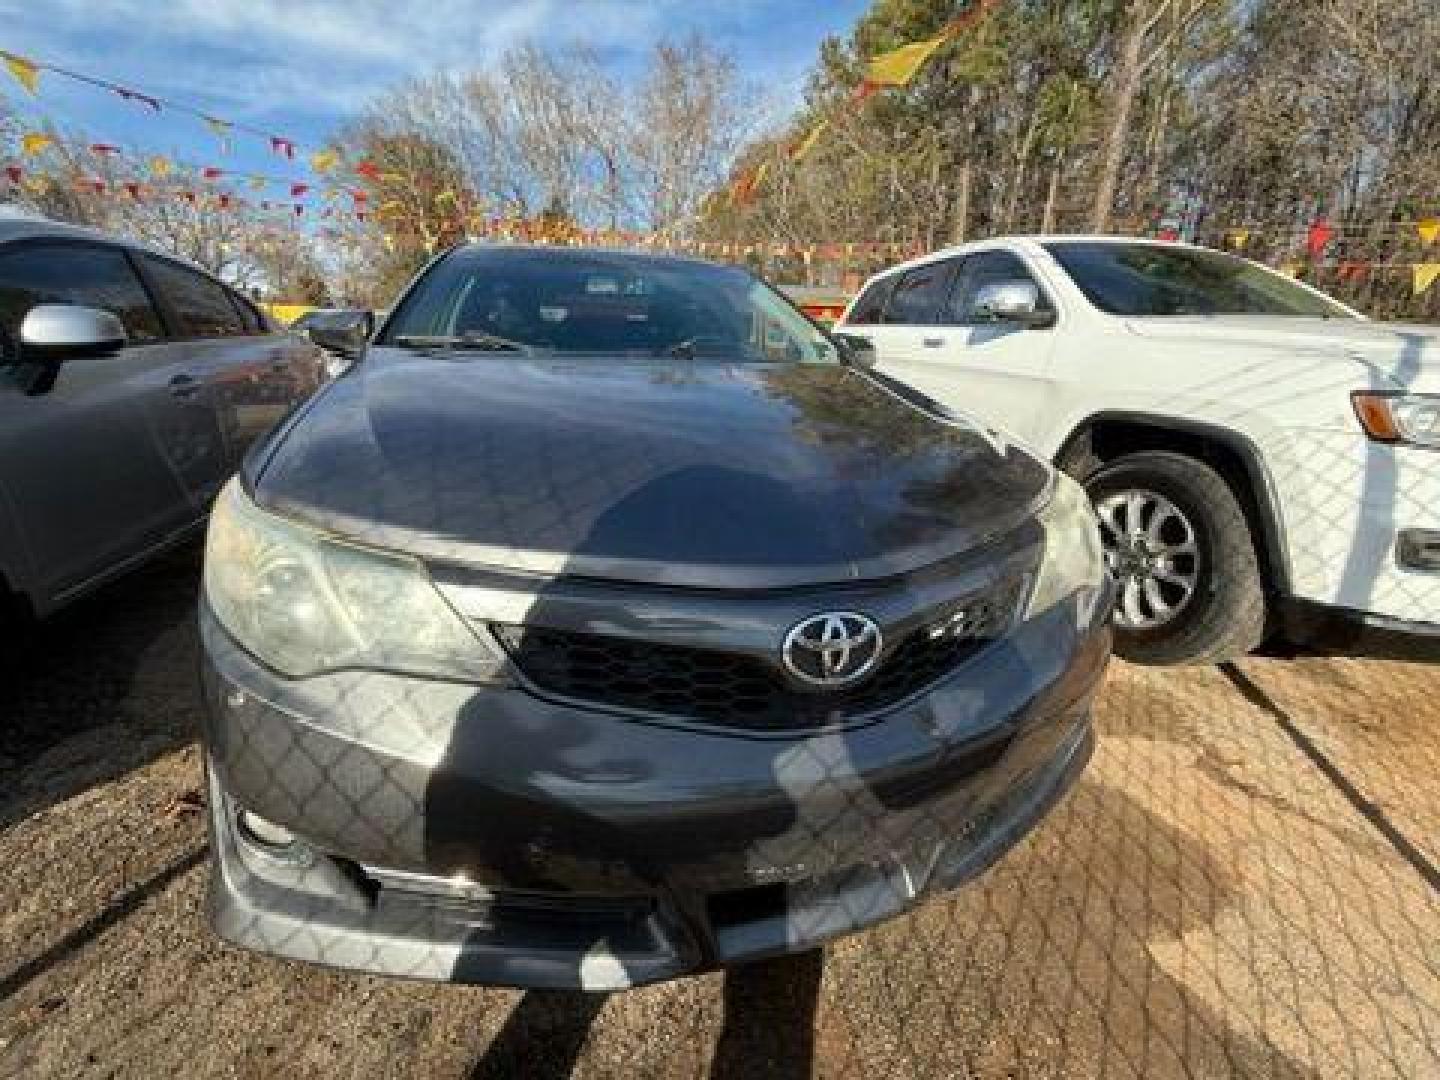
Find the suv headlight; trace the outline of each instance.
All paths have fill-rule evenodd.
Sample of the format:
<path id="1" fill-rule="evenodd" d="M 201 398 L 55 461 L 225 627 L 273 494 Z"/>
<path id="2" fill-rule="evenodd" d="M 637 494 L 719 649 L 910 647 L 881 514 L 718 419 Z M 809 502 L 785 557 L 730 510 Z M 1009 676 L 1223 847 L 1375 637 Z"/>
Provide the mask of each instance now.
<path id="1" fill-rule="evenodd" d="M 1406 395 L 1365 392 L 1357 392 L 1352 395 L 1352 402 L 1360 424 L 1370 438 L 1382 442 L 1407 444 L 1426 447 L 1440 447 L 1440 395 Z"/>
<path id="2" fill-rule="evenodd" d="M 1085 489 L 1067 475 L 1057 472 L 1051 501 L 1038 516 L 1044 532 L 1044 553 L 1026 609 L 1025 619 L 1033 618 L 1073 595 L 1078 596 L 1077 621 L 1082 628 L 1093 620 L 1096 605 L 1106 593 L 1107 581 L 1098 526 Z"/>
<path id="3" fill-rule="evenodd" d="M 379 669 L 455 681 L 493 681 L 501 675 L 504 660 L 461 619 L 433 585 L 421 564 L 411 558 L 344 543 L 259 509 L 233 478 L 217 499 L 209 525 L 203 586 L 210 610 L 237 642 L 266 665 L 294 679 L 341 669 Z"/>

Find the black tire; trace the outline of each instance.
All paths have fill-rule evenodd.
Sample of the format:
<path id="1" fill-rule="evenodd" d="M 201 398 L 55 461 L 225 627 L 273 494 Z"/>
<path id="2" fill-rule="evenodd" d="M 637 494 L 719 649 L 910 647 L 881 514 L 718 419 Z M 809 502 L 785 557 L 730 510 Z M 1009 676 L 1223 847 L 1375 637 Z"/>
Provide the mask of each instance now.
<path id="1" fill-rule="evenodd" d="M 1187 519 L 1194 536 L 1194 560 L 1176 564 L 1194 581 L 1188 599 L 1176 604 L 1175 613 L 1162 625 L 1129 627 L 1117 611 L 1115 653 L 1136 663 L 1159 665 L 1210 665 L 1243 656 L 1259 646 L 1265 636 L 1266 604 L 1255 541 L 1244 511 L 1227 481 L 1206 463 L 1178 453 L 1140 452 L 1114 459 L 1090 476 L 1085 484 L 1093 503 L 1100 507 L 1107 498 L 1131 491 L 1151 492 L 1167 500 Z M 1114 532 L 1102 523 L 1102 534 L 1108 539 Z"/>

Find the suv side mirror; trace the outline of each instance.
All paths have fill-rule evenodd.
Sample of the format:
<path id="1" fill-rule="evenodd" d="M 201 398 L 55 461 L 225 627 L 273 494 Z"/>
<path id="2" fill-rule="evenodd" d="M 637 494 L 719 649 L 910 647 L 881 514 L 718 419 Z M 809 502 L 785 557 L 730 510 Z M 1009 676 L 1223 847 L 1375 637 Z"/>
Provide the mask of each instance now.
<path id="1" fill-rule="evenodd" d="M 837 333 L 832 336 L 839 346 L 842 357 L 846 363 L 861 369 L 872 369 L 876 366 L 877 357 L 874 345 L 869 339 L 859 335 L 844 333 Z"/>
<path id="2" fill-rule="evenodd" d="M 1030 328 L 1042 328 L 1055 324 L 1054 311 L 1040 309 L 1041 294 L 1034 282 L 1023 279 L 1011 279 L 988 283 L 981 287 L 972 306 L 971 316 L 982 322 L 1004 322 L 1017 323 Z"/>
<path id="3" fill-rule="evenodd" d="M 317 314 L 314 319 L 303 331 L 312 343 L 329 352 L 350 360 L 358 358 L 363 351 L 373 331 L 374 321 L 372 313 L 366 310 L 344 310 Z"/>
<path id="4" fill-rule="evenodd" d="M 23 319 L 19 329 L 21 360 L 53 364 L 79 356 L 112 353 L 123 347 L 127 340 L 126 332 L 119 318 L 111 312 L 83 306 L 60 304 L 43 304 L 31 308 Z"/>

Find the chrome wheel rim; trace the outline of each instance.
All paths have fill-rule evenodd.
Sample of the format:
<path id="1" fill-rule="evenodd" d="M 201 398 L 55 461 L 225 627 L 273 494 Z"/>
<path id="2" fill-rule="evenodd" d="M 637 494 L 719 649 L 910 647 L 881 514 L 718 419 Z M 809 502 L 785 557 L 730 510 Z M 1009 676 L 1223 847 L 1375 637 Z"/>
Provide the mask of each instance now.
<path id="1" fill-rule="evenodd" d="M 1119 588 L 1114 617 L 1117 625 L 1129 629 L 1153 629 L 1171 623 L 1190 603 L 1198 586 L 1199 562 L 1195 528 L 1187 516 L 1168 498 L 1146 489 L 1127 489 L 1108 495 L 1095 503 L 1107 568 Z"/>

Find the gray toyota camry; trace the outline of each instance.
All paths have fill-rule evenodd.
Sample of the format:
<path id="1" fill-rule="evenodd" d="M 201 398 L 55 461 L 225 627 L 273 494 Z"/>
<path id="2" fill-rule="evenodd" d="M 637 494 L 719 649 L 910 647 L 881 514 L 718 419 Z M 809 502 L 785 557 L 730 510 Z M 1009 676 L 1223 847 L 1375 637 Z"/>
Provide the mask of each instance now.
<path id="1" fill-rule="evenodd" d="M 829 337 L 748 272 L 680 258 L 585 250 L 463 246 L 422 271 L 375 334 L 358 317 L 333 319 L 318 337 L 356 362 L 251 453 L 212 514 L 202 604 L 214 925 L 227 940 L 274 954 L 365 971 L 468 982 L 610 990 L 804 948 L 893 916 L 979 873 L 1026 833 L 1075 780 L 1091 752 L 1090 702 L 1109 657 L 1109 586 L 1082 491 L 994 429 L 945 410 L 871 370 L 859 346 Z"/>

